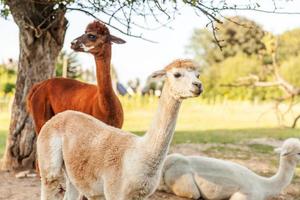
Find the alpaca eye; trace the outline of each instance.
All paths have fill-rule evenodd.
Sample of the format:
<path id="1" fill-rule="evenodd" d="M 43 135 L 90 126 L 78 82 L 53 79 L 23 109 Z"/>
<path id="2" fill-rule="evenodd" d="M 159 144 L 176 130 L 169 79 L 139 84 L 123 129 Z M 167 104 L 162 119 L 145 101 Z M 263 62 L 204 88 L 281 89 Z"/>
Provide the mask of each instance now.
<path id="1" fill-rule="evenodd" d="M 175 73 L 174 76 L 176 78 L 178 78 L 182 76 L 180 73 Z"/>
<path id="2" fill-rule="evenodd" d="M 95 40 L 96 38 L 96 36 L 91 34 L 88 34 L 88 38 L 91 40 Z"/>
<path id="3" fill-rule="evenodd" d="M 198 80 L 200 78 L 200 74 L 197 74 L 196 77 Z"/>

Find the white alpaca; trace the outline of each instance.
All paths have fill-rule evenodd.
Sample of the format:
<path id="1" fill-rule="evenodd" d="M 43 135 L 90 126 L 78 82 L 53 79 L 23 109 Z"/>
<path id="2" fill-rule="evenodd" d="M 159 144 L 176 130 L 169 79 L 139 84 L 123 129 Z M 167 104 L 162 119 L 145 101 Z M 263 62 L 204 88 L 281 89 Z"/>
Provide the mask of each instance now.
<path id="1" fill-rule="evenodd" d="M 165 78 L 165 82 L 159 102 L 158 110 L 155 116 L 152 124 L 146 134 L 141 137 L 107 125 L 88 115 L 78 112 L 72 111 L 68 111 L 58 114 L 48 121 L 42 129 L 37 140 L 37 147 L 42 186 L 42 199 L 60 199 L 59 187 L 62 176 L 62 170 L 64 169 L 67 181 L 65 199 L 76 199 L 79 192 L 89 199 L 99 199 L 104 195 L 107 200 L 139 200 L 144 199 L 154 192 L 159 182 L 162 167 L 173 135 L 178 113 L 182 100 L 186 98 L 199 96 L 202 91 L 202 85 L 198 78 L 199 74 L 195 65 L 191 60 L 176 60 L 169 65 L 163 70 L 154 73 L 151 77 L 158 77 Z"/>
<path id="2" fill-rule="evenodd" d="M 247 168 L 238 164 L 229 161 L 199 156 L 184 156 L 180 154 L 172 154 L 167 157 L 163 169 L 159 189 L 164 191 L 171 192 L 179 196 L 197 199 L 201 197 L 204 199 L 213 200 L 229 199 L 232 200 L 261 200 L 278 195 L 283 189 L 289 185 L 293 177 L 295 168 L 300 159 L 300 143 L 299 139 L 291 138 L 285 141 L 281 147 L 275 150 L 280 153 L 280 165 L 277 173 L 273 176 L 268 178 L 260 176 L 256 174 Z"/>

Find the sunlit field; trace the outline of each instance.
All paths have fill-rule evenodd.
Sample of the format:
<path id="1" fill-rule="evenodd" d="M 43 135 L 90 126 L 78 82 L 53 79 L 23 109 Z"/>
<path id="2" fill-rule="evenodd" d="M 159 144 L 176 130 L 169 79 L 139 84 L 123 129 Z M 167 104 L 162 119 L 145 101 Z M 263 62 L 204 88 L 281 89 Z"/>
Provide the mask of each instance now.
<path id="1" fill-rule="evenodd" d="M 235 143 L 245 139 L 263 137 L 270 137 L 278 139 L 281 139 L 294 136 L 300 136 L 300 132 L 299 129 L 280 128 L 273 110 L 273 103 L 256 104 L 247 102 L 227 102 L 211 104 L 197 99 L 192 99 L 184 101 L 179 114 L 179 118 L 177 124 L 175 137 L 172 143 Z M 151 98 L 144 101 L 140 99 L 128 100 L 123 97 L 122 102 L 124 106 L 125 116 L 125 121 L 123 129 L 135 132 L 142 135 L 148 128 L 156 110 L 157 104 L 157 98 Z M 300 113 L 300 108 L 295 106 L 294 111 L 296 113 Z M 290 115 L 285 123 L 290 124 Z"/>
<path id="2" fill-rule="evenodd" d="M 10 115 L 8 111 L 6 109 L 5 111 L 1 111 L 0 114 L 0 156 L 2 157 L 4 150 L 5 146 L 6 138 L 8 132 L 9 122 L 9 117 Z"/>
<path id="3" fill-rule="evenodd" d="M 185 143 L 236 143 L 253 138 L 269 138 L 282 139 L 290 137 L 300 137 L 300 129 L 281 128 L 279 127 L 273 110 L 272 109 L 273 103 L 267 103 L 233 102 L 228 101 L 211 104 L 204 101 L 199 98 L 184 101 L 180 110 L 178 122 L 176 128 L 176 133 L 172 144 Z M 155 97 L 146 97 L 148 98 L 137 97 L 131 98 L 122 96 L 121 100 L 123 105 L 125 118 L 123 129 L 141 135 L 147 130 L 156 111 L 158 99 Z M 4 153 L 6 137 L 8 131 L 9 121 L 9 114 L 8 109 L 0 112 L 0 156 Z M 294 114 L 300 113 L 300 106 L 294 108 Z M 287 117 L 287 124 L 291 123 Z"/>
<path id="4" fill-rule="evenodd" d="M 189 131 L 197 129 L 200 130 L 233 129 L 256 128 L 271 128 L 278 127 L 276 116 L 274 112 L 272 103 L 254 103 L 242 101 L 238 102 L 227 101 L 215 103 L 207 103 L 199 98 L 197 99 L 192 99 L 184 100 L 180 109 L 178 122 L 177 123 L 176 130 L 181 131 Z M 149 123 L 152 119 L 157 108 L 158 99 L 156 97 L 142 98 L 121 98 L 124 109 L 125 119 L 124 129 L 134 131 L 142 131 L 147 130 Z M 294 114 L 300 113 L 300 107 L 294 107 Z M 287 115 L 286 124 L 291 123 L 291 115 Z"/>

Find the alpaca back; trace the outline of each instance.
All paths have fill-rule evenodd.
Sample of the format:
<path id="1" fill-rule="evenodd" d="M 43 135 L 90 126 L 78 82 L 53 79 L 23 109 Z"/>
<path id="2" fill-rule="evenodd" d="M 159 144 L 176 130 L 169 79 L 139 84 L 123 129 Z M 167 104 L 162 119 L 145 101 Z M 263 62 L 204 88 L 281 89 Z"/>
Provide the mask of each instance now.
<path id="1" fill-rule="evenodd" d="M 254 179 L 255 181 L 258 177 L 256 174 L 247 168 L 233 162 L 217 159 L 205 157 L 195 156 L 187 156 L 193 168 L 197 174 L 207 180 L 216 184 L 225 185 L 230 187 L 247 188 L 248 185 L 252 185 Z"/>
<path id="2" fill-rule="evenodd" d="M 66 111 L 56 115 L 44 125 L 38 138 L 38 151 L 39 155 L 50 155 L 47 159 L 39 156 L 41 164 L 40 168 L 43 170 L 42 177 L 50 177 L 49 172 L 57 171 L 56 167 L 61 173 L 55 173 L 52 177 L 61 177 L 62 166 L 64 165 L 69 179 L 76 188 L 81 192 L 87 194 L 92 193 L 96 188 L 100 190 L 103 186 L 103 181 L 108 177 L 111 182 L 117 182 L 122 173 L 122 169 L 124 154 L 128 148 L 130 149 L 135 137 L 133 134 L 127 133 L 119 129 L 110 126 L 86 114 L 75 111 Z M 59 165 L 53 165 L 56 158 L 60 160 Z M 116 177 L 115 181 L 110 177 Z M 56 143 L 52 141 L 57 141 Z"/>

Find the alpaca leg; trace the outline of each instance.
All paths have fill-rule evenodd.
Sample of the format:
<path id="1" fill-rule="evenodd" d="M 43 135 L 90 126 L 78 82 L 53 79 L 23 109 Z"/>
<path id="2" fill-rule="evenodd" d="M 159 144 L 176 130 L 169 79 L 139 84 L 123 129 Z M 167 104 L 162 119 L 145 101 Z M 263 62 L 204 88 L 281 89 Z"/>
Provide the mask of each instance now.
<path id="1" fill-rule="evenodd" d="M 66 182 L 66 189 L 65 193 L 64 200 L 77 200 L 81 198 L 78 191 L 75 187 L 70 181 L 67 176 L 66 178 L 65 176 Z"/>
<path id="2" fill-rule="evenodd" d="M 109 180 L 104 181 L 103 190 L 104 188 L 104 195 L 106 200 L 124 200 L 122 199 L 126 200 L 123 198 L 121 198 L 121 193 L 119 189 L 121 187 L 117 187 L 120 185 L 116 183 L 118 182 L 115 182 L 110 179 L 111 180 L 107 179 Z M 125 199 L 128 200 L 130 199 Z"/>
<path id="3" fill-rule="evenodd" d="M 184 174 L 176 180 L 175 181 L 171 186 L 172 191 L 178 196 L 190 198 L 195 199 L 199 199 L 201 196 L 200 188 L 198 186 L 194 178 L 193 174 Z"/>
<path id="4" fill-rule="evenodd" d="M 116 193 L 112 192 L 112 190 L 106 189 L 104 186 L 104 192 L 105 200 L 121 200 L 122 199 L 123 200 L 123 198 L 118 198 Z M 91 199 L 93 198 L 89 198 L 87 199 Z"/>
<path id="5" fill-rule="evenodd" d="M 105 198 L 102 196 L 91 196 L 86 198 L 88 198 L 88 200 L 109 200 L 111 199 Z"/>
<path id="6" fill-rule="evenodd" d="M 245 195 L 239 192 L 236 192 L 238 193 L 234 193 L 231 197 L 230 200 L 253 200 L 251 199 L 250 199 Z"/>
<path id="7" fill-rule="evenodd" d="M 43 164 L 40 165 L 41 173 L 41 199 L 44 200 L 56 200 L 63 199 L 64 196 L 61 187 L 62 189 L 62 185 L 64 185 L 64 177 L 61 171 L 58 171 L 60 170 L 56 168 L 52 169 L 48 168 L 47 170 L 51 170 L 52 171 L 51 175 L 50 173 L 45 173 L 45 171 L 43 171 Z"/>
<path id="8" fill-rule="evenodd" d="M 65 179 L 63 174 L 62 167 L 63 163 L 62 152 L 62 142 L 60 137 L 52 134 L 50 129 L 46 129 L 44 133 L 38 139 L 37 149 L 39 162 L 39 166 L 41 178 L 41 200 L 63 199 L 63 194 L 61 191 L 61 187 Z M 50 139 L 49 136 L 53 136 Z"/>
<path id="9" fill-rule="evenodd" d="M 42 178 L 41 181 L 41 200 L 62 200 L 63 198 L 63 194 L 61 191 L 61 179 L 62 181 L 63 177 L 57 177 L 55 178 Z"/>
<path id="10" fill-rule="evenodd" d="M 104 200 L 106 199 L 102 196 L 96 196 L 91 199 L 92 200 Z"/>

